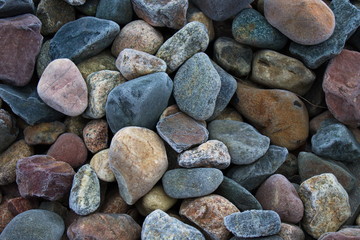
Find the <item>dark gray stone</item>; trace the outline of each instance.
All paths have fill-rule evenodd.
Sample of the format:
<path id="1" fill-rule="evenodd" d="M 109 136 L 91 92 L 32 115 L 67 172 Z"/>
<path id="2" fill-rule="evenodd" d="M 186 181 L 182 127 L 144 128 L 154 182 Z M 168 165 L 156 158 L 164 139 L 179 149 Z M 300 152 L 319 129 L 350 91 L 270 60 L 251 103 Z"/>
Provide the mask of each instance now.
<path id="1" fill-rule="evenodd" d="M 99 3 L 100 0 L 88 0 L 82 5 L 76 6 L 74 7 L 82 13 L 89 16 L 94 16 L 96 15 L 97 7 Z"/>
<path id="2" fill-rule="evenodd" d="M 271 236 L 262 237 L 254 238 L 245 238 L 233 237 L 229 240 L 284 240 L 283 238 L 278 235 L 273 235 Z"/>
<path id="3" fill-rule="evenodd" d="M 325 94 L 322 87 L 322 78 L 316 78 L 314 82 L 309 91 L 302 97 L 308 101 L 302 101 L 305 105 L 309 115 L 309 119 L 311 119 L 316 116 L 323 112 L 326 108 L 327 109 L 325 101 Z M 314 74 L 318 75 L 316 76 L 323 76 L 324 72 L 318 72 Z"/>
<path id="4" fill-rule="evenodd" d="M 357 50 L 360 50 L 360 27 L 358 27 L 354 34 L 349 38 L 349 43 L 353 46 L 357 48 Z"/>
<path id="5" fill-rule="evenodd" d="M 111 20 L 119 24 L 124 25 L 128 23 L 132 20 L 133 12 L 132 6 L 131 4 L 131 0 L 101 0 L 97 6 L 96 17 L 99 18 L 104 19 Z"/>
<path id="6" fill-rule="evenodd" d="M 360 212 L 360 161 L 355 161 L 357 162 L 345 164 L 356 179 L 356 181 L 354 185 L 355 186 L 353 190 L 349 193 L 349 201 L 351 210 L 351 214 L 350 216 L 345 223 L 345 225 L 353 225 L 357 217 L 359 216 Z"/>
<path id="7" fill-rule="evenodd" d="M 19 131 L 18 127 L 16 126 L 16 122 L 12 115 L 3 109 L 0 109 L 0 153 L 7 149 L 16 139 L 18 135 Z"/>
<path id="8" fill-rule="evenodd" d="M 30 125 L 32 125 L 43 122 L 50 122 L 58 120 L 64 116 L 62 113 L 58 112 L 47 105 L 41 100 L 37 93 L 36 87 L 32 86 L 21 87 L 14 87 L 3 84 L 0 84 L 0 97 L 3 101 L 7 103 L 13 112 L 21 118 Z"/>
<path id="9" fill-rule="evenodd" d="M 83 17 L 63 25 L 57 32 L 50 42 L 50 48 L 49 50 L 52 60 L 60 58 L 70 58 L 74 63 L 78 63 L 98 54 L 112 43 L 119 32 L 120 28 L 118 24 L 112 21 L 91 17 Z"/>
<path id="10" fill-rule="evenodd" d="M 235 166 L 229 169 L 226 176 L 234 180 L 245 188 L 250 191 L 254 189 L 258 186 L 278 169 L 285 161 L 288 154 L 288 150 L 286 148 L 273 145 L 270 146 L 266 154 L 257 161 L 251 164 L 243 166 Z"/>
<path id="11" fill-rule="evenodd" d="M 153 130 L 161 114 L 167 106 L 173 87 L 172 81 L 167 74 L 162 72 L 163 73 L 155 73 L 143 76 L 124 83 L 116 87 L 109 93 L 106 104 L 106 116 L 109 126 L 114 134 L 120 129 L 127 126 L 134 126 L 145 127 Z"/>
<path id="12" fill-rule="evenodd" d="M 231 158 L 231 163 L 239 165 L 250 164 L 254 162 L 264 155 L 269 148 L 270 144 L 270 139 L 267 137 L 261 134 L 253 127 L 249 124 L 233 120 L 214 120 L 208 125 L 209 135 L 209 139 L 215 139 L 223 142 L 228 148 Z"/>
<path id="13" fill-rule="evenodd" d="M 167 195 L 173 198 L 181 199 L 197 197 L 208 195 L 216 190 L 223 180 L 223 173 L 219 169 L 211 168 L 205 168 L 183 169 L 178 169 L 168 170 L 164 175 L 162 179 L 163 188 Z"/>
<path id="14" fill-rule="evenodd" d="M 22 213 L 13 218 L 0 235 L 1 240 L 40 240 L 59 240 L 61 239 L 65 229 L 65 224 L 61 217 L 55 213 L 45 210 L 33 209 L 35 210 L 29 210 Z"/>
<path id="15" fill-rule="evenodd" d="M 4 18 L 9 17 L 16 16 L 27 13 L 34 13 L 35 11 L 33 0 L 1 0 L 0 3 L 0 18 Z"/>
<path id="16" fill-rule="evenodd" d="M 335 16 L 335 28 L 334 32 L 331 37 L 327 40 L 319 44 L 307 46 L 298 44 L 293 42 L 290 44 L 289 51 L 294 55 L 298 57 L 306 65 L 310 68 L 315 69 L 328 60 L 337 55 L 341 52 L 344 47 L 346 41 L 356 30 L 360 25 L 360 10 L 349 2 L 349 0 L 332 0 L 330 6 Z"/>

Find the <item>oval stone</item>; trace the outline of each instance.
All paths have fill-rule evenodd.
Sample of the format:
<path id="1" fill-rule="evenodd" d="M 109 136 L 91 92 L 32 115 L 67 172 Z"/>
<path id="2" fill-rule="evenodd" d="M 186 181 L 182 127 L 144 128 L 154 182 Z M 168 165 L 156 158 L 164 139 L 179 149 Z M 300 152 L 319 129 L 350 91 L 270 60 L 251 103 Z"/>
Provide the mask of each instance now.
<path id="1" fill-rule="evenodd" d="M 91 158 L 90 162 L 90 166 L 93 168 L 97 175 L 100 180 L 107 182 L 113 182 L 115 181 L 115 177 L 109 165 L 109 149 L 105 149 L 98 152 Z"/>
<path id="2" fill-rule="evenodd" d="M 108 148 L 108 126 L 107 122 L 103 119 L 99 119 L 97 120 L 93 120 L 87 123 L 83 130 L 83 136 L 84 142 L 87 148 L 91 153 L 95 153 L 106 148 Z"/>

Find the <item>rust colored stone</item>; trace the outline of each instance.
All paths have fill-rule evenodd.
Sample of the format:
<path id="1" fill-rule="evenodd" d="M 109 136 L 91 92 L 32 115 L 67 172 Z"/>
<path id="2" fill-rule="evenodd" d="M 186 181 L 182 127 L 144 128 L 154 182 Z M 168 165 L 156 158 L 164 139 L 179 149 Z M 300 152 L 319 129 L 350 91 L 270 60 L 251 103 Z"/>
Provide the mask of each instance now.
<path id="1" fill-rule="evenodd" d="M 37 200 L 35 199 L 29 199 L 21 197 L 19 197 L 15 198 L 9 199 L 8 204 L 8 208 L 11 213 L 15 216 L 21 213 L 31 209 L 34 209 L 38 208 L 39 204 Z"/>
<path id="2" fill-rule="evenodd" d="M 83 138 L 86 146 L 89 151 L 93 153 L 96 153 L 104 149 L 108 148 L 108 125 L 106 121 L 102 119 L 98 120 L 93 120 L 88 123 L 85 127 L 83 131 Z"/>
<path id="3" fill-rule="evenodd" d="M 65 126 L 62 122 L 54 121 L 56 122 L 40 123 L 38 124 L 33 126 L 29 126 L 24 129 L 24 139 L 27 144 L 32 145 L 45 144 L 49 145 L 55 142 L 59 135 L 65 132 Z"/>
<path id="4" fill-rule="evenodd" d="M 122 214 L 127 213 L 130 208 L 131 207 L 127 204 L 126 203 L 121 196 L 120 197 L 119 190 L 116 188 L 114 188 L 107 191 L 104 203 L 102 205 L 100 211 L 101 213 L 118 214 Z"/>

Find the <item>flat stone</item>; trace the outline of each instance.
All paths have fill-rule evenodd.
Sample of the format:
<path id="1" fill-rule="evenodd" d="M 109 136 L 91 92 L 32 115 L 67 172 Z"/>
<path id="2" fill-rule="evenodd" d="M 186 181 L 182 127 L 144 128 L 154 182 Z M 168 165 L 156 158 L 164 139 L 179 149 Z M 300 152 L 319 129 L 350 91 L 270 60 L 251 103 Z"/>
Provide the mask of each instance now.
<path id="1" fill-rule="evenodd" d="M 211 41 L 215 39 L 215 31 L 213 21 L 208 17 L 201 11 L 193 5 L 191 4 L 189 4 L 189 5 L 186 16 L 187 22 L 191 22 L 196 21 L 203 23 L 207 29 L 209 38 L 209 41 Z"/>
<path id="2" fill-rule="evenodd" d="M 0 109 L 0 137 L 1 135 L 0 144 L 0 153 L 7 149 L 16 139 L 19 132 L 19 130 L 17 126 L 16 125 L 16 121 L 13 116 L 3 109 Z"/>
<path id="3" fill-rule="evenodd" d="M 330 240 L 334 239 L 339 240 L 358 240 L 356 239 L 360 237 L 358 236 L 346 235 L 342 233 L 338 232 L 327 232 L 329 233 L 325 233 L 320 236 L 319 240 Z"/>
<path id="4" fill-rule="evenodd" d="M 281 228 L 279 233 L 278 233 L 280 237 L 284 240 L 305 240 L 305 235 L 303 231 L 299 226 L 285 223 L 281 223 Z"/>
<path id="5" fill-rule="evenodd" d="M 93 120 L 87 123 L 83 130 L 83 136 L 84 142 L 88 150 L 92 153 L 96 153 L 104 149 L 108 148 L 108 125 L 105 119 L 99 119 L 97 120 Z"/>
<path id="6" fill-rule="evenodd" d="M 27 144 L 32 145 L 36 145 L 43 144 L 50 145 L 54 143 L 60 134 L 64 133 L 65 131 L 65 126 L 62 122 L 54 121 L 56 122 L 40 123 L 33 126 L 29 126 L 24 129 L 24 139 Z"/>
<path id="7" fill-rule="evenodd" d="M 27 13 L 34 13 L 35 11 L 34 2 L 31 0 L 14 0 L 12 1 L 3 1 L 3 2 L 0 8 L 0 18 L 4 18 L 9 17 L 16 16 Z"/>
<path id="8" fill-rule="evenodd" d="M 113 182 L 116 180 L 114 175 L 109 165 L 109 149 L 105 149 L 98 152 L 92 157 L 90 161 L 90 165 L 96 173 L 99 179 L 106 182 Z"/>
<path id="9" fill-rule="evenodd" d="M 17 198 L 12 198 L 8 200 L 8 207 L 9 211 L 14 215 L 12 216 L 16 216 L 21 213 L 29 210 L 38 208 L 39 206 L 39 202 L 35 199 L 29 199 L 22 197 L 15 197 Z"/>
<path id="10" fill-rule="evenodd" d="M 128 23 L 132 20 L 133 16 L 133 10 L 131 2 L 131 0 L 109 0 L 105 1 L 99 1 L 99 4 L 97 5 L 96 14 L 96 18 L 111 20 L 119 24 L 119 25 L 123 25 Z"/>
<path id="11" fill-rule="evenodd" d="M 45 40 L 47 41 L 44 41 L 41 47 L 40 52 L 37 57 L 36 64 L 36 70 L 38 78 L 40 78 L 48 64 L 51 62 L 51 58 L 49 52 L 50 44 L 50 40 Z"/>

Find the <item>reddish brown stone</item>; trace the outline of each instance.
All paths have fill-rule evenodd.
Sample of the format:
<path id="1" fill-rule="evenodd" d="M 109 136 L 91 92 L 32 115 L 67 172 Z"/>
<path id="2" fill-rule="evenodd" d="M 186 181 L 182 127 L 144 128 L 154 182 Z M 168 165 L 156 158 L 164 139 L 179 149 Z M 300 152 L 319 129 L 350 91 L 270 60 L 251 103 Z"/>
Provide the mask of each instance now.
<path id="1" fill-rule="evenodd" d="M 127 213 L 130 208 L 130 206 L 126 204 L 126 203 L 121 196 L 120 197 L 119 190 L 116 188 L 112 188 L 114 189 L 110 189 L 106 194 L 105 200 L 101 207 L 100 212 L 104 213 L 117 214 L 122 214 Z"/>
<path id="2" fill-rule="evenodd" d="M 3 230 L 7 225 L 14 217 L 14 216 L 10 211 L 8 208 L 8 199 L 3 199 L 2 203 L 0 205 L 0 232 L 4 231 Z"/>
<path id="3" fill-rule="evenodd" d="M 8 208 L 11 213 L 15 216 L 21 213 L 31 209 L 35 209 L 38 208 L 39 204 L 37 200 L 35 199 L 29 199 L 21 197 L 16 197 L 18 198 L 13 198 L 8 201 Z"/>
<path id="4" fill-rule="evenodd" d="M 359 240 L 359 236 L 349 236 L 339 232 L 327 232 L 329 233 L 325 233 L 318 238 L 318 240 Z"/>
<path id="5" fill-rule="evenodd" d="M 279 233 L 277 234 L 284 240 L 305 240 L 305 235 L 301 228 L 298 226 L 290 224 L 282 223 L 281 224 L 281 228 Z"/>
<path id="6" fill-rule="evenodd" d="M 101 150 L 108 148 L 108 125 L 106 121 L 104 120 L 91 120 L 85 127 L 83 131 L 83 138 L 86 146 L 90 152 L 95 153 L 100 151 Z"/>
<path id="7" fill-rule="evenodd" d="M 334 118 L 330 111 L 324 111 L 324 112 L 318 115 L 311 119 L 309 127 L 310 131 L 311 134 L 315 134 L 318 130 L 320 128 L 321 124 L 324 120 L 330 119 L 334 119 Z"/>
<path id="8" fill-rule="evenodd" d="M 0 109 L 0 137 L 1 135 L 0 142 L 0 153 L 7 149 L 8 146 L 12 144 L 15 140 L 17 136 L 19 131 L 16 125 L 15 119 L 8 112 L 3 109 Z"/>
<path id="9" fill-rule="evenodd" d="M 41 123 L 33 126 L 29 126 L 24 129 L 24 138 L 26 143 L 30 145 L 47 144 L 51 144 L 55 142 L 59 135 L 65 132 L 65 125 L 62 123 L 57 121 L 55 122 Z"/>

